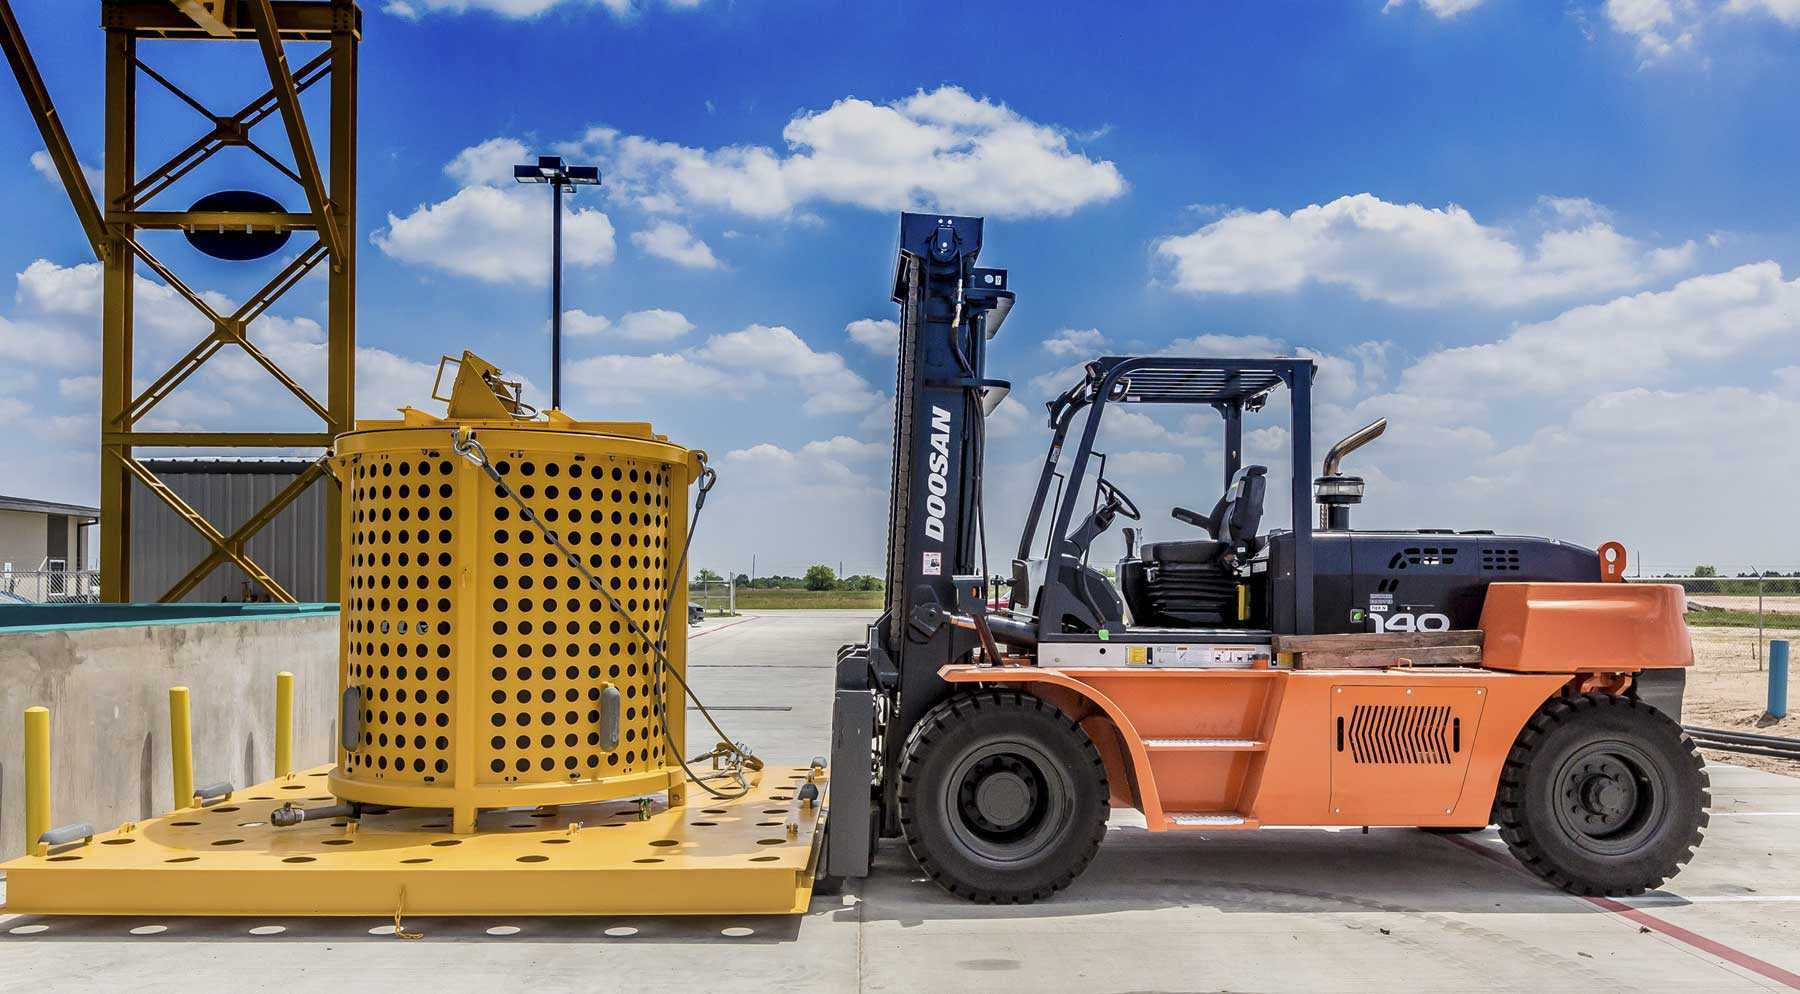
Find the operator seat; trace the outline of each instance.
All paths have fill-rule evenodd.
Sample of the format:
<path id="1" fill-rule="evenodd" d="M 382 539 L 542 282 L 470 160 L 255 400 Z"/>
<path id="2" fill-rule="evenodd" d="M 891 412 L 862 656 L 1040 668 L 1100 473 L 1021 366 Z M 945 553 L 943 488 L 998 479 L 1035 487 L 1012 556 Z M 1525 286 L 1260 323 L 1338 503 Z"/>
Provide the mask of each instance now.
<path id="1" fill-rule="evenodd" d="M 1120 589 L 1135 624 L 1147 626 L 1191 627 L 1222 624 L 1237 620 L 1237 581 L 1235 565 L 1256 552 L 1265 494 L 1267 467 L 1250 465 L 1239 470 L 1209 516 L 1181 508 L 1172 509 L 1174 518 L 1204 528 L 1211 538 L 1145 544 L 1140 558 L 1128 558 L 1119 565 Z"/>
<path id="2" fill-rule="evenodd" d="M 1174 508 L 1171 515 L 1177 519 L 1206 529 L 1211 539 L 1170 541 L 1147 544 L 1143 549 L 1143 558 L 1153 562 L 1201 565 L 1215 562 L 1229 550 L 1237 557 L 1254 554 L 1256 536 L 1261 523 L 1267 480 L 1267 466 L 1253 465 L 1239 469 L 1209 515 L 1203 516 L 1184 508 Z"/>

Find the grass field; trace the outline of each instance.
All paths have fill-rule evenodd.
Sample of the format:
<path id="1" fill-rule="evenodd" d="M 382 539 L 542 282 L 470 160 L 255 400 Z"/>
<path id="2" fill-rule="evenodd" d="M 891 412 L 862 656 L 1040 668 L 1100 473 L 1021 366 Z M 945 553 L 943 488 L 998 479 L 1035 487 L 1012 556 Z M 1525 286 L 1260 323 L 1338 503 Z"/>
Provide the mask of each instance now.
<path id="1" fill-rule="evenodd" d="M 1708 626 L 1746 628 L 1755 628 L 1759 625 L 1756 611 L 1730 610 L 1709 607 L 1701 610 L 1691 611 L 1686 614 L 1687 623 L 1691 626 Z M 1767 628 L 1800 629 L 1800 614 L 1769 611 L 1762 616 L 1762 624 Z"/>
<path id="2" fill-rule="evenodd" d="M 856 609 L 879 610 L 884 606 L 885 593 L 881 591 L 812 591 L 800 589 L 760 589 L 740 588 L 736 593 L 736 605 L 739 610 L 808 609 Z"/>

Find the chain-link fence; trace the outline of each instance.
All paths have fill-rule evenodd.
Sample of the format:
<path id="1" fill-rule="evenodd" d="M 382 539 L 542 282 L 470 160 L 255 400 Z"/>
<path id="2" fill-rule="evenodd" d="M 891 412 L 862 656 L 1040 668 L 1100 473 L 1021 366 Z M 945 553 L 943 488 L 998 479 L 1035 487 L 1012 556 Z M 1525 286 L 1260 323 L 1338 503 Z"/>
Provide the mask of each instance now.
<path id="1" fill-rule="evenodd" d="M 99 597 L 99 572 L 92 570 L 48 570 L 10 571 L 0 572 L 0 604 L 28 604 L 95 603 Z"/>
<path id="2" fill-rule="evenodd" d="M 724 616 L 736 614 L 736 587 L 732 578 L 694 580 L 690 582 L 689 591 L 690 611 L 697 606 L 705 616 Z"/>
<path id="3" fill-rule="evenodd" d="M 1690 624 L 1749 628 L 1748 619 L 1753 616 L 1755 636 L 1751 651 L 1759 671 L 1766 665 L 1768 641 L 1773 630 L 1793 630 L 1796 626 L 1796 615 L 1800 613 L 1800 571 L 1772 570 L 1725 576 L 1715 574 L 1654 574 L 1646 570 L 1626 577 L 1627 582 L 1648 583 L 1677 583 L 1686 590 Z"/>

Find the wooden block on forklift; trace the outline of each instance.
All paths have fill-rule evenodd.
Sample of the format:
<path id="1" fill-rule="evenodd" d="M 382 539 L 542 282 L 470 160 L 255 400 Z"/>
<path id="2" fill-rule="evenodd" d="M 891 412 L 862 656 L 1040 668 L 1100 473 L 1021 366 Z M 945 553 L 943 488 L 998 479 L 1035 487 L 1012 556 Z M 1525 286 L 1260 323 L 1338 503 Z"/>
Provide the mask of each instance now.
<path id="1" fill-rule="evenodd" d="M 1277 652 L 1303 652 L 1354 651 L 1384 649 L 1402 650 L 1444 646 L 1483 646 L 1483 632 L 1478 629 L 1400 633 L 1354 633 L 1319 635 L 1276 635 L 1273 639 L 1273 649 Z"/>
<path id="2" fill-rule="evenodd" d="M 251 916 L 338 916 L 579 915 L 798 914 L 811 902 L 828 786 L 820 775 L 818 803 L 806 805 L 799 795 L 807 770 L 769 766 L 744 798 L 721 802 L 690 785 L 690 804 L 670 809 L 658 794 L 643 821 L 637 799 L 544 809 L 508 809 L 482 813 L 475 834 L 452 835 L 448 811 L 399 808 L 366 816 L 357 824 L 320 820 L 280 829 L 269 826 L 270 811 L 290 800 L 303 807 L 332 803 L 324 788 L 329 766 L 239 790 L 226 803 L 187 809 L 97 835 L 87 844 L 0 864 L 7 881 L 8 914 Z"/>
<path id="3" fill-rule="evenodd" d="M 1403 667 L 1479 666 L 1482 658 L 1481 646 L 1465 645 L 1449 646 L 1426 646 L 1402 649 L 1378 649 L 1323 651 L 1315 650 L 1298 653 L 1295 658 L 1295 668 L 1309 670 Z"/>

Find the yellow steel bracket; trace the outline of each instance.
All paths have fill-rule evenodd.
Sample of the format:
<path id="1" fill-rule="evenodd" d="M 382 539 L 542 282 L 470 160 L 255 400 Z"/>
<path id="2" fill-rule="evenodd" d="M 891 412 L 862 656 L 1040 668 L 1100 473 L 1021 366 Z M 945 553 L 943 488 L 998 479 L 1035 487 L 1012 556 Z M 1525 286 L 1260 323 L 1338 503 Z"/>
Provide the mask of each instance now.
<path id="1" fill-rule="evenodd" d="M 447 417 L 452 420 L 471 421 L 511 421 L 537 413 L 520 402 L 522 385 L 520 381 L 504 379 L 501 369 L 466 349 L 460 358 L 445 355 L 441 359 L 432 394 L 432 398 L 447 403 Z M 449 396 L 441 395 L 443 376 L 451 364 L 458 368 Z"/>

